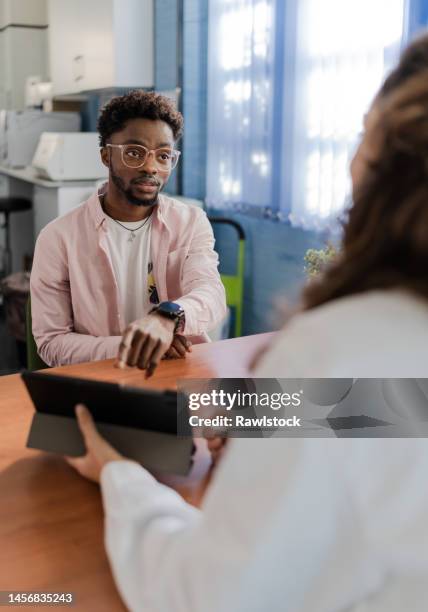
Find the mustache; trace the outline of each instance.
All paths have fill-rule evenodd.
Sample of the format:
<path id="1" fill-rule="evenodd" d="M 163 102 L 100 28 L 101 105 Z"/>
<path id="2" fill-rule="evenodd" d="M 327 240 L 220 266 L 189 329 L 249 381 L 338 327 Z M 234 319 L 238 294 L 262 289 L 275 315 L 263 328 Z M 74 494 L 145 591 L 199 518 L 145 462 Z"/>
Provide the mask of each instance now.
<path id="1" fill-rule="evenodd" d="M 146 176 L 141 176 L 135 179 L 130 180 L 131 184 L 135 184 L 144 183 L 153 185 L 157 186 L 161 186 L 159 180 L 154 177 L 148 175 Z"/>

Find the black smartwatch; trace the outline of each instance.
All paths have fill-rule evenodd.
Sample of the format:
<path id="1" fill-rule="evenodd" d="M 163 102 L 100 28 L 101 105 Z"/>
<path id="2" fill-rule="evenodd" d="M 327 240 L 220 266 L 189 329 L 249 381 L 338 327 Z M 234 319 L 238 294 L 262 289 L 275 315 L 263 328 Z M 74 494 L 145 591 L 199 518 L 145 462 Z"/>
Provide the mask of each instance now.
<path id="1" fill-rule="evenodd" d="M 174 334 L 183 332 L 185 325 L 185 316 L 184 309 L 177 303 L 169 301 L 165 301 L 160 303 L 159 305 L 153 308 L 151 312 L 155 312 L 167 318 L 174 320 L 175 322 Z"/>

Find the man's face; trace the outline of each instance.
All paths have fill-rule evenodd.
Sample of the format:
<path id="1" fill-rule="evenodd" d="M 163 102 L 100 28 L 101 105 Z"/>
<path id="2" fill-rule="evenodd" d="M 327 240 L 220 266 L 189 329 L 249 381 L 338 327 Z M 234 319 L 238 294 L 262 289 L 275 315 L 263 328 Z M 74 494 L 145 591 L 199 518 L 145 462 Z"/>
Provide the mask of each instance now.
<path id="1" fill-rule="evenodd" d="M 123 163 L 120 148 L 104 147 L 101 153 L 103 163 L 109 168 L 110 178 L 116 188 L 126 199 L 128 203 L 139 206 L 154 206 L 157 202 L 159 193 L 168 180 L 171 170 L 160 170 L 156 164 L 154 155 L 149 155 L 142 166 L 138 168 L 130 168 Z M 132 119 L 126 123 L 124 129 L 113 134 L 109 140 L 110 144 L 135 144 L 142 145 L 150 150 L 166 148 L 173 149 L 174 145 L 173 132 L 169 125 L 162 120 L 138 119 Z"/>

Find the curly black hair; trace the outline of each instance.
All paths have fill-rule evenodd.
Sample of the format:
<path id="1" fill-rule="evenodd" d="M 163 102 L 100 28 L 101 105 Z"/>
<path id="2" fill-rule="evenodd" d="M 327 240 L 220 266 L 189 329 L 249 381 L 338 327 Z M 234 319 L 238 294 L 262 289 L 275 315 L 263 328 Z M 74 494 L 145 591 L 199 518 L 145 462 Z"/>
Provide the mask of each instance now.
<path id="1" fill-rule="evenodd" d="M 127 121 L 134 119 L 139 119 L 162 120 L 170 126 L 175 140 L 178 140 L 182 134 L 183 128 L 183 116 L 175 107 L 173 101 L 165 96 L 152 92 L 148 92 L 141 90 L 134 90 L 124 95 L 112 98 L 102 109 L 99 116 L 97 126 L 101 147 L 105 146 L 112 134 L 123 129 Z"/>

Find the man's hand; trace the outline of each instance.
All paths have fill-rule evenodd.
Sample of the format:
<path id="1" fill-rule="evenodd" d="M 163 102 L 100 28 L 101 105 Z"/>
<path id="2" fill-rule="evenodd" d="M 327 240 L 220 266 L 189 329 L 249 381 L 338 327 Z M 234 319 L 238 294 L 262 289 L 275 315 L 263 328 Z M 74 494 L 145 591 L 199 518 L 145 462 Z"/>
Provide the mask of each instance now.
<path id="1" fill-rule="evenodd" d="M 76 413 L 78 424 L 83 436 L 86 448 L 86 455 L 77 458 L 71 457 L 66 457 L 66 461 L 82 475 L 92 481 L 99 482 L 101 471 L 105 464 L 111 461 L 125 460 L 98 432 L 91 415 L 85 406 L 79 404 L 76 408 Z"/>
<path id="2" fill-rule="evenodd" d="M 146 370 L 146 377 L 151 376 L 163 356 L 172 344 L 174 332 L 175 322 L 172 320 L 155 313 L 152 313 L 134 322 L 128 326 L 124 333 L 119 349 L 118 360 L 120 368 L 126 365 Z"/>
<path id="3" fill-rule="evenodd" d="M 178 334 L 174 336 L 174 337 L 171 345 L 168 350 L 164 356 L 165 359 L 172 359 L 185 358 L 187 352 L 192 352 L 192 343 L 184 336 Z"/>

